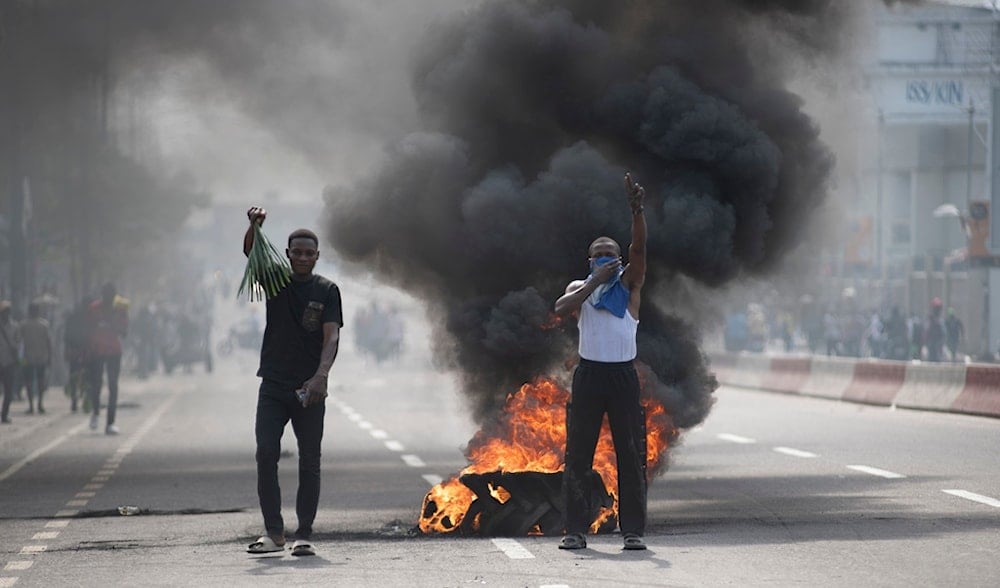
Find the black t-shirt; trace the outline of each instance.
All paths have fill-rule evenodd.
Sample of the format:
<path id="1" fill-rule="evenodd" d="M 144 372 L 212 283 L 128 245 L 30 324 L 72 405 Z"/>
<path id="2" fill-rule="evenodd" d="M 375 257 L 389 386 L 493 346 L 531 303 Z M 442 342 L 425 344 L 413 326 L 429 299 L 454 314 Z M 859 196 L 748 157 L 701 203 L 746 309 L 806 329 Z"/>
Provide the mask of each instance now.
<path id="1" fill-rule="evenodd" d="M 341 299 L 338 285 L 315 273 L 310 280 L 302 282 L 294 280 L 266 304 L 266 326 L 263 338 L 260 366 L 257 375 L 262 378 L 291 386 L 299 386 L 314 375 L 319 365 L 323 342 L 323 323 L 334 322 L 343 327 Z"/>

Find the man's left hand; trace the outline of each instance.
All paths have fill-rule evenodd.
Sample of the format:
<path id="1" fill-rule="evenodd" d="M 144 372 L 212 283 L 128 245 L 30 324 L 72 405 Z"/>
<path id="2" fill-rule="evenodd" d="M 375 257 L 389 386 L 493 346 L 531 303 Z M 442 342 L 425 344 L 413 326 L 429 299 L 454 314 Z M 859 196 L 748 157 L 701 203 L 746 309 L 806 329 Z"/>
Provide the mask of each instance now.
<path id="1" fill-rule="evenodd" d="M 320 375 L 315 375 L 304 383 L 302 387 L 309 394 L 303 404 L 306 407 L 315 404 L 323 403 L 325 399 L 328 395 L 327 390 L 327 385 L 328 377 Z"/>
<path id="2" fill-rule="evenodd" d="M 639 183 L 634 181 L 630 173 L 626 173 L 624 179 L 628 201 L 633 213 L 641 212 L 643 208 L 643 204 L 645 193 L 644 189 Z"/>

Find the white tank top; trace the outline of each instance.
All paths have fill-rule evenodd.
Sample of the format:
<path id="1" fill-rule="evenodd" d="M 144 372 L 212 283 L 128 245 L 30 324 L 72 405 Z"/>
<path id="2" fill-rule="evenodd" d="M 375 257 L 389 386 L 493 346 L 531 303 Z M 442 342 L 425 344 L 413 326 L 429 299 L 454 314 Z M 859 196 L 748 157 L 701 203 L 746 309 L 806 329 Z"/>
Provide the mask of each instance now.
<path id="1" fill-rule="evenodd" d="M 581 305 L 578 322 L 579 336 L 579 354 L 581 358 L 593 361 L 611 363 L 630 361 L 636 357 L 636 335 L 638 322 L 627 309 L 624 317 L 620 318 L 608 311 L 596 309 L 588 300 Z"/>

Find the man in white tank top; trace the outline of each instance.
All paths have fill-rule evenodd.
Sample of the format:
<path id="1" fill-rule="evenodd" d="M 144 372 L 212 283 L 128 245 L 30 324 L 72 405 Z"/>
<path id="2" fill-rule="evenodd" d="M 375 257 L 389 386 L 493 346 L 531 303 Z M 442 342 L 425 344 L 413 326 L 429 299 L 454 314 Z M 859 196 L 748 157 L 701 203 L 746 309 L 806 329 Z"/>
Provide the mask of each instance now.
<path id="1" fill-rule="evenodd" d="M 634 366 L 641 289 L 645 278 L 646 260 L 646 224 L 643 213 L 644 189 L 626 173 L 625 185 L 632 216 L 632 238 L 627 264 L 623 268 L 619 244 L 609 237 L 600 237 L 591 243 L 589 253 L 591 274 L 585 279 L 571 282 L 555 304 L 555 313 L 561 316 L 578 315 L 580 362 L 574 373 L 571 399 L 567 407 L 567 441 L 563 490 L 565 501 L 566 535 L 559 544 L 560 549 L 586 548 L 586 534 L 598 511 L 588 482 L 603 416 L 607 414 L 616 452 L 618 468 L 619 526 L 623 535 L 624 549 L 647 549 L 643 539 L 646 515 L 646 439 L 645 416 L 640 402 L 638 378 Z"/>

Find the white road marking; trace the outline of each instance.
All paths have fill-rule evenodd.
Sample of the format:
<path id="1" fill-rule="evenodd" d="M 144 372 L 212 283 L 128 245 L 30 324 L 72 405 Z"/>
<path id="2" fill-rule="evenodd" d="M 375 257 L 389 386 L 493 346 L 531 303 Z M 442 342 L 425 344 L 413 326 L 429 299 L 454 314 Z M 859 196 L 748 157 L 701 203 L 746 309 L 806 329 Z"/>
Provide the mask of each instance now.
<path id="1" fill-rule="evenodd" d="M 74 517 L 79 514 L 79 510 L 74 510 L 69 509 L 63 510 L 58 511 L 54 516 L 58 518 L 70 517 Z"/>
<path id="2" fill-rule="evenodd" d="M 20 560 L 16 561 L 11 561 L 6 564 L 4 568 L 5 571 L 17 571 L 30 569 L 34 562 L 29 560 Z"/>
<path id="3" fill-rule="evenodd" d="M 88 492 L 78 492 L 75 496 L 75 498 L 92 498 L 96 496 L 96 492 L 90 491 L 86 491 Z"/>
<path id="4" fill-rule="evenodd" d="M 32 554 L 39 553 L 43 552 L 47 550 L 47 545 L 27 545 L 22 547 L 20 554 Z"/>
<path id="5" fill-rule="evenodd" d="M 384 444 L 389 450 L 399 452 L 404 451 L 405 449 L 404 445 L 397 441 L 393 440 L 387 440 Z"/>
<path id="6" fill-rule="evenodd" d="M 953 489 L 946 489 L 942 492 L 955 496 L 988 505 L 993 507 L 1000 508 L 1000 500 L 999 500 L 986 496 L 963 490 Z"/>
<path id="7" fill-rule="evenodd" d="M 492 538 L 492 543 L 511 559 L 533 559 L 535 556 L 514 539 L 506 538 Z"/>
<path id="8" fill-rule="evenodd" d="M 757 443 L 755 439 L 750 438 L 728 433 L 722 433 L 717 435 L 719 439 L 736 443 L 743 444 L 750 444 Z"/>
<path id="9" fill-rule="evenodd" d="M 426 464 L 419 456 L 410 454 L 405 454 L 400 456 L 403 461 L 409 466 L 414 467 L 420 468 L 426 466 Z"/>
<path id="10" fill-rule="evenodd" d="M 98 483 L 94 484 L 88 484 L 83 487 L 83 490 L 89 491 L 102 489 L 101 488 L 105 485 L 102 483 Z"/>
<path id="11" fill-rule="evenodd" d="M 85 506 L 89 503 L 89 499 L 75 499 L 67 502 L 65 506 L 81 507 Z"/>
<path id="12" fill-rule="evenodd" d="M 571 587 L 567 584 L 548 584 L 544 585 L 540 585 L 539 588 L 569 588 Z"/>
<path id="13" fill-rule="evenodd" d="M 17 582 L 19 578 L 17 577 L 5 577 L 0 579 L 0 588 L 8 588 L 14 586 Z"/>
<path id="14" fill-rule="evenodd" d="M 33 535 L 32 540 L 45 540 L 54 539 L 58 537 L 60 533 L 59 531 L 49 531 L 47 532 L 38 532 Z"/>
<path id="15" fill-rule="evenodd" d="M 359 421 L 361 422 L 357 422 L 357 426 L 363 430 L 370 430 L 375 426 L 370 423 L 371 422 L 365 421 Z"/>
<path id="16" fill-rule="evenodd" d="M 91 478 L 91 482 L 106 482 L 109 480 L 109 476 L 105 475 L 95 475 L 95 476 Z"/>
<path id="17" fill-rule="evenodd" d="M 0 473 L 0 482 L 1 482 L 12 476 L 25 466 L 59 445 L 85 428 L 88 423 L 83 423 L 71 429 L 44 446 L 32 452 L 6 469 L 3 473 Z"/>
<path id="18" fill-rule="evenodd" d="M 115 471 L 114 469 L 109 470 L 107 469 L 103 469 L 99 471 L 98 470 L 97 475 L 102 476 L 109 476 L 114 475 Z"/>
<path id="19" fill-rule="evenodd" d="M 376 439 L 384 439 L 388 438 L 388 434 L 384 431 L 376 429 L 369 432 L 372 437 Z"/>
<path id="20" fill-rule="evenodd" d="M 443 478 L 440 476 L 432 474 L 425 474 L 421 477 L 432 486 L 435 486 L 443 482 Z"/>
<path id="21" fill-rule="evenodd" d="M 905 478 L 905 475 L 889 471 L 862 465 L 846 465 L 847 468 L 872 475 L 890 479 L 894 479 Z"/>
<path id="22" fill-rule="evenodd" d="M 348 419 L 354 422 L 358 422 L 362 420 L 363 420 L 363 416 L 357 413 L 353 413 L 347 416 Z"/>
<path id="23" fill-rule="evenodd" d="M 65 520 L 58 520 L 48 521 L 45 525 L 46 528 L 64 528 L 68 526 L 70 521 L 63 519 Z"/>
<path id="24" fill-rule="evenodd" d="M 780 453 L 796 457 L 805 458 L 814 458 L 818 455 L 807 451 L 799 450 L 793 448 L 783 447 L 773 447 L 773 451 Z"/>

